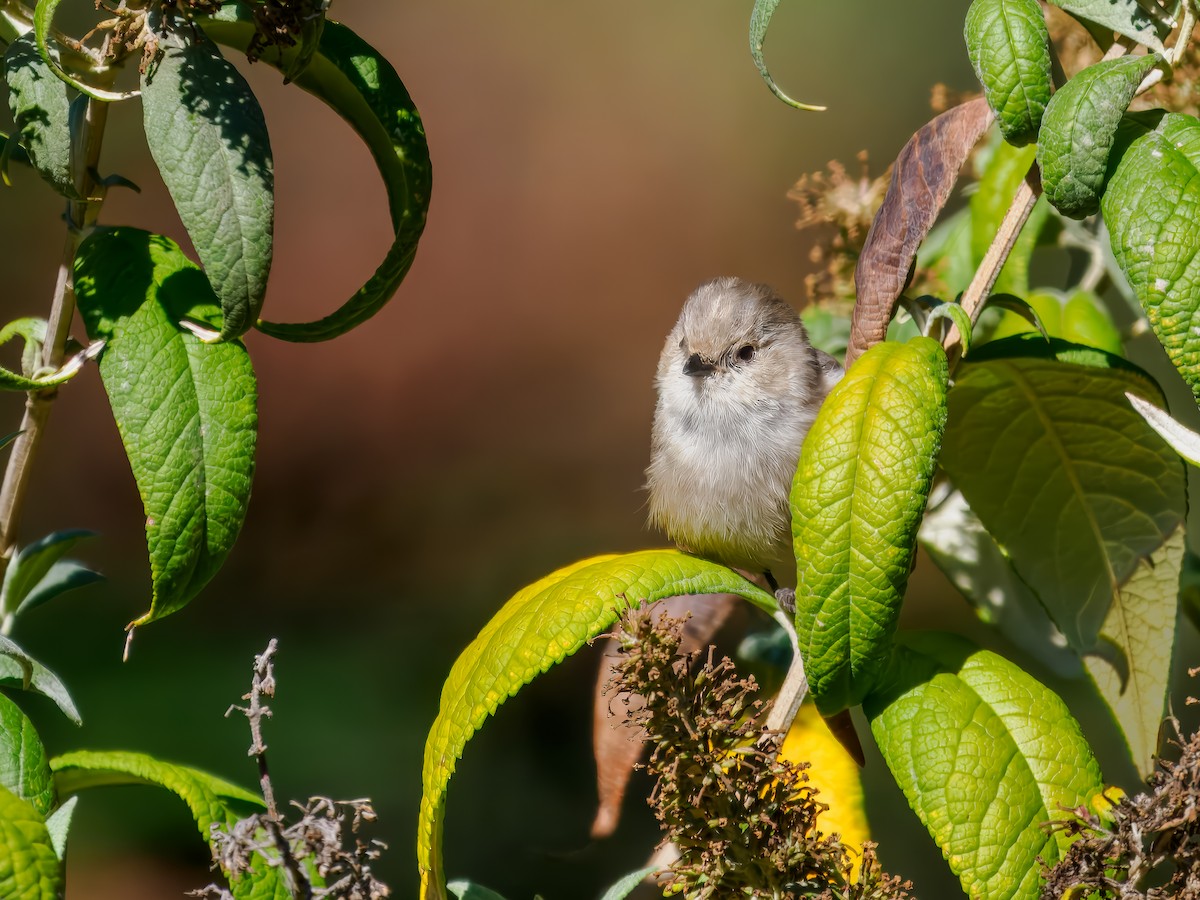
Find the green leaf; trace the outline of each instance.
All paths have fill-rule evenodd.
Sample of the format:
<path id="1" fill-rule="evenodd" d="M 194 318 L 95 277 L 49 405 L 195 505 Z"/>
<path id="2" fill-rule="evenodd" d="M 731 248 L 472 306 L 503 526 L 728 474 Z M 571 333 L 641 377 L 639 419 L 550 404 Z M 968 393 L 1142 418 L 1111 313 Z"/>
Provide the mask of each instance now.
<path id="1" fill-rule="evenodd" d="M 77 751 L 54 757 L 49 763 L 59 795 L 65 798 L 94 787 L 127 784 L 146 784 L 162 787 L 177 795 L 186 803 L 201 834 L 207 841 L 210 836 L 210 824 L 217 823 L 228 826 L 238 820 L 246 811 L 257 811 L 264 807 L 262 800 L 256 795 L 220 778 L 190 767 L 162 761 L 146 754 L 124 751 Z"/>
<path id="2" fill-rule="evenodd" d="M 58 900 L 63 889 L 63 869 L 42 815 L 30 804 L 0 785 L 0 896 L 14 900 Z"/>
<path id="3" fill-rule="evenodd" d="M 1056 92 L 1046 111 L 1037 149 L 1037 159 L 1041 172 L 1044 195 L 1055 208 L 1068 217 L 1081 219 L 1098 212 L 1110 165 L 1110 157 L 1122 119 L 1143 78 L 1163 60 L 1158 54 L 1124 56 L 1099 62 L 1081 71 Z"/>
<path id="4" fill-rule="evenodd" d="M 1195 395 L 1200 400 L 1200 254 L 1195 253 L 1200 240 L 1200 120 L 1188 115 L 1168 112 L 1158 120 L 1157 127 L 1133 139 L 1113 172 L 1102 205 L 1114 255 L 1145 312 L 1160 343 Z"/>
<path id="5" fill-rule="evenodd" d="M 94 536 L 95 532 L 78 529 L 52 533 L 21 549 L 6 570 L 0 594 L 0 612 L 14 611 L 20 608 L 27 596 L 47 575 L 52 567 L 81 540 Z"/>
<path id="6" fill-rule="evenodd" d="M 4 72 L 9 91 L 9 107 L 31 163 L 42 178 L 61 194 L 69 198 L 78 198 L 72 176 L 70 157 L 71 145 L 69 101 L 66 84 L 58 78 L 40 56 L 34 35 L 27 33 L 10 44 L 4 56 Z"/>
<path id="7" fill-rule="evenodd" d="M 458 900 L 506 900 L 501 895 L 481 885 L 465 880 L 457 880 L 447 884 L 447 891 Z"/>
<path id="8" fill-rule="evenodd" d="M 964 208 L 936 224 L 919 247 L 916 262 L 916 269 L 935 268 L 937 276 L 945 286 L 947 295 L 953 297 L 963 292 L 968 287 L 977 266 L 972 257 L 972 239 L 973 217 L 969 208 Z M 805 315 L 806 323 L 809 314 L 806 310 Z"/>
<path id="9" fill-rule="evenodd" d="M 308 66 L 296 77 L 293 83 L 322 100 L 346 120 L 370 150 L 385 184 L 394 232 L 393 243 L 373 276 L 334 313 L 311 323 L 256 323 L 261 331 L 284 340 L 306 342 L 327 340 L 350 330 L 373 316 L 390 300 L 411 266 L 424 225 L 430 197 L 431 173 L 425 133 L 416 108 L 390 62 L 345 26 L 327 21 L 321 36 L 319 50 Z M 226 4 L 215 18 L 197 20 L 217 42 L 244 50 L 255 34 L 252 7 L 244 2 Z M 286 72 L 297 51 L 291 50 L 264 60 Z"/>
<path id="10" fill-rule="evenodd" d="M 1024 145 L 1036 139 L 1040 122 L 1051 94 L 1050 39 L 1041 8 L 1035 0 L 974 0 L 968 10 L 965 26 L 965 38 L 970 59 L 990 106 L 1007 141 L 1016 145 Z"/>
<path id="11" fill-rule="evenodd" d="M 442 831 L 447 785 L 468 740 L 506 699 L 516 694 L 521 687 L 611 627 L 625 610 L 672 596 L 721 593 L 737 594 L 773 614 L 778 611 L 773 597 L 728 568 L 675 550 L 652 550 L 594 557 L 569 565 L 516 593 L 458 657 L 443 687 L 440 708 L 426 741 L 423 771 L 423 792 L 418 829 L 418 861 L 422 879 L 421 900 L 446 900 L 442 863 Z"/>
<path id="12" fill-rule="evenodd" d="M 658 866 L 652 865 L 627 874 L 612 885 L 599 900 L 625 900 L 645 879 L 659 870 Z"/>
<path id="13" fill-rule="evenodd" d="M 1138 0 L 1049 0 L 1056 6 L 1065 10 L 1078 18 L 1131 38 L 1152 50 L 1159 51 L 1163 49 L 1162 39 L 1171 31 L 1169 25 L 1152 17 Z"/>
<path id="14" fill-rule="evenodd" d="M 962 342 L 962 356 L 967 356 L 970 352 L 972 336 L 972 324 L 969 316 L 958 302 L 942 302 L 933 307 L 926 319 L 924 334 L 928 337 L 933 337 L 932 324 L 942 319 L 948 319 L 958 328 Z"/>
<path id="15" fill-rule="evenodd" d="M 7 686 L 34 692 L 53 700 L 62 712 L 76 725 L 81 725 L 81 717 L 65 686 L 56 674 L 31 657 L 11 639 L 0 634 L 0 686 Z"/>
<path id="16" fill-rule="evenodd" d="M 52 49 L 49 43 L 49 38 L 56 10 L 61 0 L 37 0 L 33 22 L 33 29 L 39 51 L 43 59 L 57 77 L 89 97 L 104 101 L 117 101 L 136 96 L 136 92 L 113 91 L 101 86 L 86 83 L 77 78 L 65 69 L 60 58 L 63 48 L 57 45 Z M 77 63 L 90 69 L 95 65 L 90 57 L 82 53 L 74 53 Z"/>
<path id="17" fill-rule="evenodd" d="M 17 609 L 14 615 L 18 617 L 62 594 L 104 580 L 103 575 L 73 560 L 60 560 L 52 565 L 48 572 L 30 591 Z"/>
<path id="18" fill-rule="evenodd" d="M 773 16 L 781 0 L 755 0 L 752 10 L 749 32 L 751 55 L 756 67 L 773 94 L 785 103 L 797 109 L 809 111 L 823 111 L 827 107 L 802 103 L 795 100 L 782 91 L 771 76 L 765 61 L 763 48 L 766 34 Z"/>
<path id="19" fill-rule="evenodd" d="M 1115 355 L 1124 355 L 1120 333 L 1099 296 L 1090 290 L 1077 290 L 1067 301 L 1062 311 L 1062 338 L 1068 341 L 1093 347 Z"/>
<path id="20" fill-rule="evenodd" d="M 59 370 L 39 372 L 40 356 L 45 337 L 46 322 L 42 319 L 27 317 L 8 322 L 0 331 L 0 346 L 17 337 L 21 337 L 25 343 L 23 362 L 26 374 L 21 376 L 0 366 L 0 390 L 25 391 L 37 391 L 62 384 L 74 377 L 82 367 L 102 346 L 88 348 L 67 360 Z"/>
<path id="21" fill-rule="evenodd" d="M 971 228 L 970 232 L 972 272 L 981 264 L 996 235 L 1015 194 L 1034 161 L 1036 147 L 1016 148 L 1007 143 L 999 143 L 983 171 L 977 190 L 972 194 L 969 203 Z M 998 276 L 992 291 L 1025 297 L 1029 292 L 1029 265 L 1050 213 L 1048 202 L 1039 197 Z"/>
<path id="22" fill-rule="evenodd" d="M 64 802 L 47 817 L 45 823 L 56 856 L 62 861 L 65 857 L 66 847 L 71 823 L 78 800 L 78 796 L 73 796 Z"/>
<path id="23" fill-rule="evenodd" d="M 904 343 L 879 343 L 866 352 L 837 385 L 825 401 L 805 441 L 791 493 L 794 547 L 797 560 L 796 631 L 810 686 L 819 709 L 826 716 L 859 703 L 886 667 L 891 639 L 895 631 L 946 416 L 947 360 L 940 344 L 926 337 Z"/>
<path id="24" fill-rule="evenodd" d="M 1200 434 L 1185 427 L 1166 412 L 1148 401 L 1131 393 L 1126 393 L 1126 397 L 1134 408 L 1172 449 L 1191 465 L 1200 467 Z"/>
<path id="25" fill-rule="evenodd" d="M 0 692 L 0 785 L 21 799 L 29 802 L 40 816 L 44 816 L 53 808 L 55 801 L 55 790 L 43 745 L 32 723 L 16 704 L 4 694 Z"/>
<path id="26" fill-rule="evenodd" d="M 273 160 L 264 115 L 246 80 L 203 33 L 185 29 L 160 42 L 161 58 L 142 75 L 142 96 L 147 143 L 222 308 L 221 339 L 235 338 L 249 329 L 257 320 L 266 290 L 271 261 L 274 218 Z"/>
<path id="27" fill-rule="evenodd" d="M 1033 589 L 1073 650 L 1109 661 L 1125 678 L 1097 682 L 1106 700 L 1118 715 L 1135 705 L 1145 712 L 1133 720 L 1119 719 L 1139 768 L 1146 773 L 1156 742 L 1144 727 L 1147 717 L 1161 718 L 1169 675 L 1175 604 L 1174 589 L 1163 594 L 1143 570 L 1150 563 L 1177 572 L 1183 544 L 1174 540 L 1187 511 L 1182 463 L 1126 402 L 1125 392 L 1161 399 L 1150 379 L 1117 357 L 1107 357 L 1110 368 L 1068 364 L 1052 358 L 1000 356 L 1006 346 L 1040 344 L 1016 338 L 992 344 L 992 359 L 980 355 L 962 368 L 949 398 L 949 419 L 941 463 L 1026 584 Z M 1155 641 L 1149 645 L 1136 632 L 1135 621 L 1153 625 Z M 1046 353 L 1061 351 L 1062 342 L 1052 342 Z"/>
<path id="28" fill-rule="evenodd" d="M 943 853 L 969 897 L 991 900 L 1037 900 L 1042 867 L 1058 862 L 1073 838 L 1063 830 L 1044 831 L 1042 823 L 1064 817 L 1063 809 L 1081 806 L 1103 790 L 1099 767 L 1074 718 L 1058 696 L 1003 657 L 948 634 L 928 633 L 908 636 L 899 644 L 887 687 L 863 701 L 872 733 L 897 783 Z"/>
<path id="29" fill-rule="evenodd" d="M 215 301 L 204 275 L 171 240 L 135 228 L 97 229 L 80 245 L 75 268 L 77 298 L 90 336 L 108 340 L 99 368 L 145 509 L 153 591 L 152 608 L 132 624 L 145 624 L 182 608 L 221 567 L 244 521 L 254 466 L 257 422 L 255 377 L 245 348 L 236 341 L 208 345 L 176 325 L 183 318 L 217 317 Z"/>

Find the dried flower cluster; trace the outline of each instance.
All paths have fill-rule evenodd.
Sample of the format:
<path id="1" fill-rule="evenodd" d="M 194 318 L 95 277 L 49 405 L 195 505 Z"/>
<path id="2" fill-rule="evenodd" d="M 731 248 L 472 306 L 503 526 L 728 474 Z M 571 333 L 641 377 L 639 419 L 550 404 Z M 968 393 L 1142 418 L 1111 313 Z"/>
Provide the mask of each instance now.
<path id="1" fill-rule="evenodd" d="M 826 171 L 803 175 L 786 195 L 799 205 L 798 229 L 821 227 L 823 232 L 811 249 L 809 258 L 817 270 L 806 277 L 805 284 L 810 302 L 835 304 L 845 311 L 853 304 L 855 296 L 853 277 L 854 270 L 872 221 L 885 196 L 890 170 L 877 178 L 870 178 L 866 151 L 858 153 L 859 175 L 853 178 L 839 161 L 829 162 Z"/>
<path id="2" fill-rule="evenodd" d="M 247 49 L 247 56 L 253 63 L 270 47 L 288 48 L 295 45 L 303 27 L 308 20 L 319 16 L 328 5 L 328 0 L 258 0 L 253 7 L 256 33 Z"/>
<path id="3" fill-rule="evenodd" d="M 1150 779 L 1148 792 L 1123 797 L 1103 816 L 1085 808 L 1073 810 L 1068 819 L 1051 825 L 1077 837 L 1062 860 L 1047 872 L 1041 898 L 1047 900 L 1076 896 L 1113 900 L 1200 900 L 1200 730 L 1184 740 L 1174 719 L 1169 720 L 1177 732 L 1181 754 L 1177 762 L 1160 761 L 1161 768 Z"/>
<path id="4" fill-rule="evenodd" d="M 813 897 L 825 900 L 906 900 L 911 885 L 883 873 L 871 843 L 863 846 L 860 854 L 818 831 L 818 815 L 824 809 L 803 770 L 807 767 L 779 759 L 758 721 L 763 705 L 753 697 L 758 688 L 753 678 L 741 678 L 728 657 L 714 663 L 712 647 L 698 667 L 698 653 L 678 654 L 683 620 L 634 611 L 626 617 L 613 688 L 644 697 L 644 706 L 631 712 L 632 721 L 643 728 L 653 749 L 647 767 L 657 781 L 649 801 L 664 829 L 664 843 L 673 844 L 679 855 L 659 881 L 665 892 L 697 900 L 722 897 L 787 898 Z"/>

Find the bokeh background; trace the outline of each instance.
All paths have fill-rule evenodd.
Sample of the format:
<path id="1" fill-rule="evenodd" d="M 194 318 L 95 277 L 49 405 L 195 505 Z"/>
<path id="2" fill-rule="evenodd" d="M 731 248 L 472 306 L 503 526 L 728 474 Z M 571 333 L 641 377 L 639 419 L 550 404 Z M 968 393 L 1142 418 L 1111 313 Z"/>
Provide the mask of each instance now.
<path id="1" fill-rule="evenodd" d="M 797 113 L 774 99 L 760 80 L 746 50 L 750 0 L 609 0 L 603 3 L 337 0 L 332 11 L 390 58 L 421 108 L 436 177 L 428 227 L 410 275 L 389 307 L 368 325 L 326 345 L 292 345 L 249 334 L 262 392 L 258 469 L 248 521 L 225 569 L 187 610 L 137 633 L 128 662 L 120 662 L 125 624 L 149 605 L 141 507 L 94 369 L 61 392 L 22 530 L 27 540 L 58 528 L 91 527 L 102 534 L 80 553 L 109 576 L 105 585 L 62 599 L 24 623 L 19 637 L 69 682 L 85 719 L 77 730 L 36 698 L 26 703 L 51 750 L 129 747 L 202 767 L 248 786 L 255 780 L 244 722 L 221 717 L 247 688 L 252 655 L 277 636 L 279 691 L 267 737 L 279 794 L 374 798 L 380 818 L 375 834 L 392 846 L 381 868 L 399 898 L 416 896 L 414 843 L 423 741 L 450 663 L 491 614 L 515 589 L 580 556 L 663 543 L 644 526 L 643 470 L 648 456 L 655 359 L 684 298 L 699 281 L 724 273 L 769 282 L 799 305 L 812 234 L 797 231 L 786 192 L 799 176 L 866 148 L 878 173 L 929 115 L 930 86 L 973 87 L 960 30 L 967 3 L 783 3 L 766 46 L 777 79 L 800 99 L 829 104 L 826 114 Z M 595 802 L 589 735 L 596 651 L 585 652 L 529 687 L 472 741 L 450 789 L 446 845 L 450 876 L 470 876 L 517 900 L 586 898 L 643 861 L 656 839 L 648 810 L 633 796 L 618 836 L 597 844 L 586 836 Z M 331 112 L 263 66 L 241 66 L 263 101 L 272 135 L 278 183 L 277 249 L 266 311 L 275 320 L 313 319 L 336 306 L 371 272 L 389 243 L 385 199 L 367 152 Z M 207 853 L 180 801 L 153 789 L 123 788 L 86 795 L 72 833 L 68 898 L 169 898 L 208 882 Z M 61 203 L 29 173 L 16 170 L 14 188 L 0 192 L 4 317 L 45 314 L 62 240 Z M 113 191 L 101 221 L 134 224 L 186 241 L 141 137 L 137 101 L 113 109 L 101 166 L 136 180 L 143 192 Z M 882 818 L 900 797 L 878 761 L 867 768 L 886 866 L 915 880 L 921 897 L 954 895 L 937 855 L 908 811 Z M 980 633 L 965 605 L 922 558 L 905 621 Z M 0 403 L 1 432 L 19 422 L 19 397 Z"/>

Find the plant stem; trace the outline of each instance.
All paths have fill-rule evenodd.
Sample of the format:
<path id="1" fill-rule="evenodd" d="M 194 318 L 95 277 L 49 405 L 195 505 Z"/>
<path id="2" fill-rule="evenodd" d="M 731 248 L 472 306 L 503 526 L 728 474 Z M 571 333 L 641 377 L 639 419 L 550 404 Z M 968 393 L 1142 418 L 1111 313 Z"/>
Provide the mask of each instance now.
<path id="1" fill-rule="evenodd" d="M 42 363 L 47 369 L 58 369 L 66 354 L 66 346 L 75 311 L 73 268 L 76 252 L 88 229 L 94 224 L 103 201 L 103 193 L 95 178 L 108 111 L 108 103 L 91 99 L 87 104 L 79 131 L 73 142 L 71 164 L 75 190 L 81 199 L 69 201 L 67 211 L 67 232 L 49 315 L 46 339 L 42 352 Z M 19 436 L 14 440 L 0 489 L 0 580 L 6 570 L 16 548 L 17 529 L 35 458 L 57 391 L 57 387 L 28 393 Z M 5 634 L 11 627 L 11 619 L 6 616 L 0 631 Z"/>

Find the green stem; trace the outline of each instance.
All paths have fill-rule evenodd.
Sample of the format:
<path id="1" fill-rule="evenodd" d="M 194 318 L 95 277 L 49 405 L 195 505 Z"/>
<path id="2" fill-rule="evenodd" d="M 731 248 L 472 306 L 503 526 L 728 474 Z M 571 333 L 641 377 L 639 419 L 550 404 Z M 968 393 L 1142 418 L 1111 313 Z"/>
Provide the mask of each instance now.
<path id="1" fill-rule="evenodd" d="M 103 201 L 103 191 L 96 182 L 95 177 L 109 105 L 93 99 L 88 102 L 81 126 L 72 148 L 72 173 L 78 196 L 86 199 L 69 201 L 67 212 L 67 232 L 49 315 L 46 341 L 43 347 L 42 364 L 53 370 L 60 366 L 66 354 L 66 346 L 75 312 L 73 273 L 74 259 L 80 243 L 95 222 Z M 13 442 L 0 490 L 0 581 L 16 551 L 17 530 L 35 458 L 57 391 L 57 387 L 28 393 L 19 436 Z M 6 634 L 12 629 L 12 610 L 0 610 L 0 634 Z"/>

